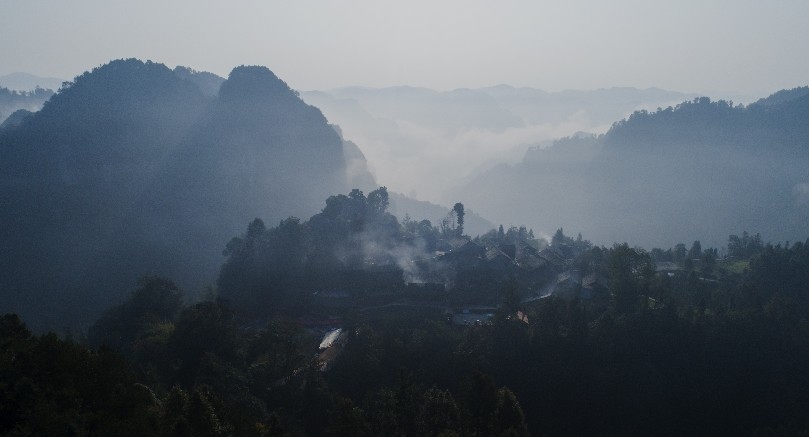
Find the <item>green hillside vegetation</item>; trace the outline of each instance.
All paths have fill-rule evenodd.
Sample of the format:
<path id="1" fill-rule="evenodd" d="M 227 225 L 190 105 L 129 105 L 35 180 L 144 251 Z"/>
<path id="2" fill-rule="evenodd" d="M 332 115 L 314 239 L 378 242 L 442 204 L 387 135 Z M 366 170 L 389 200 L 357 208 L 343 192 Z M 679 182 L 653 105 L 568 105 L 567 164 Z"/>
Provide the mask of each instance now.
<path id="1" fill-rule="evenodd" d="M 257 219 L 227 245 L 217 297 L 186 306 L 182 291 L 169 279 L 145 277 L 124 302 L 105 311 L 85 337 L 33 336 L 15 314 L 2 317 L 0 370 L 2 433 L 37 434 L 41 433 L 187 435 L 450 435 L 735 434 L 799 434 L 809 429 L 804 413 L 809 403 L 803 388 L 809 380 L 809 294 L 809 241 L 787 245 L 768 245 L 746 233 L 727 239 L 736 261 L 716 260 L 717 251 L 699 244 L 647 251 L 623 243 L 607 248 L 565 235 L 561 228 L 541 253 L 557 252 L 565 260 L 560 277 L 575 271 L 603 280 L 595 288 L 587 280 L 557 287 L 548 297 L 533 300 L 524 276 L 500 277 L 460 246 L 444 255 L 423 251 L 421 261 L 455 271 L 453 285 L 418 294 L 377 281 L 395 247 L 456 238 L 459 230 L 412 222 L 401 224 L 386 212 L 386 190 L 382 187 L 365 196 L 359 191 L 330 197 L 323 211 L 304 222 L 290 217 L 271 229 Z M 465 276 L 488 284 L 486 293 L 496 309 L 487 323 L 454 324 L 447 312 L 474 307 L 480 296 Z M 350 305 L 326 305 L 311 293 L 325 288 L 324 280 L 339 281 Z M 519 229 L 466 242 L 486 246 L 520 237 Z M 318 350 L 321 334 L 338 326 L 344 332 L 330 348 Z M 749 264 L 741 272 L 726 267 L 740 263 Z M 670 271 L 655 270 L 667 262 L 674 266 Z M 368 243 L 376 244 L 369 258 Z M 336 294 L 322 299 L 341 300 Z"/>
<path id="2" fill-rule="evenodd" d="M 580 134 L 528 152 L 520 165 L 495 167 L 470 183 L 450 209 L 417 202 L 376 186 L 360 150 L 266 67 L 240 66 L 225 79 L 189 69 L 130 59 L 109 62 L 68 82 L 37 111 L 20 111 L 0 127 L 0 381 L 0 435 L 328 436 L 807 435 L 809 428 L 809 241 L 806 237 L 809 97 L 803 88 L 786 91 L 746 107 L 700 98 L 658 111 L 638 111 L 600 136 Z M 451 93 L 453 104 L 482 100 L 478 93 L 461 90 Z M 471 202 L 479 212 L 507 225 L 491 226 L 467 207 Z M 488 92 L 509 96 L 513 90 L 498 87 Z M 557 230 L 546 239 L 534 230 Z"/>
<path id="3" fill-rule="evenodd" d="M 769 240 L 785 241 L 803 237 L 805 217 L 809 216 L 806 188 L 809 162 L 809 97 L 801 87 L 747 106 L 701 98 L 656 111 L 637 111 L 627 118 L 614 124 L 606 134 L 598 136 L 579 135 L 558 141 L 551 147 L 529 149 L 520 165 L 496 167 L 480 175 L 453 193 L 483 215 L 495 221 L 517 220 L 545 233 L 562 225 L 580 230 L 599 242 L 632 240 L 646 247 L 667 246 L 695 236 L 714 245 L 721 245 L 728 229 L 757 229 Z"/>
<path id="4" fill-rule="evenodd" d="M 20 110 L 33 111 L 40 109 L 44 103 L 54 94 L 54 90 L 49 90 L 38 87 L 30 91 L 22 91 L 10 90 L 4 87 L 0 86 L 0 125 L 2 125 L 11 115 Z"/>
<path id="5" fill-rule="evenodd" d="M 217 295 L 187 306 L 182 292 L 171 280 L 146 276 L 122 304 L 107 309 L 85 336 L 32 335 L 15 314 L 2 317 L 0 371 L 2 434 L 260 435 L 566 435 L 799 434 L 809 429 L 804 412 L 809 405 L 809 293 L 809 240 L 789 245 L 764 244 L 758 235 L 729 236 L 727 260 L 697 242 L 648 251 L 623 243 L 604 248 L 558 230 L 550 242 L 534 241 L 526 228 L 499 229 L 473 240 L 463 235 L 456 206 L 454 226 L 433 226 L 425 221 L 401 223 L 387 212 L 387 189 L 379 188 L 366 195 L 358 190 L 329 197 L 323 210 L 306 221 L 289 217 L 270 229 L 257 219 L 227 245 Z M 441 287 L 424 288 L 404 279 L 404 257 L 444 281 Z M 489 305 L 494 314 L 474 324 L 458 323 L 455 317 Z M 546 262 L 546 276 L 525 275 L 529 259 L 535 253 Z M 335 343 L 318 350 L 323 334 L 338 327 Z M 535 298 L 536 286 L 553 292 Z M 514 269 L 493 267 L 511 259 Z M 444 253 L 444 243 L 463 240 Z M 739 263 L 749 265 L 741 271 L 727 267 Z"/>
<path id="6" fill-rule="evenodd" d="M 130 59 L 114 61 L 89 71 L 69 82 L 37 111 L 0 130 L 0 197 L 4 206 L 0 212 L 0 239 L 5 249 L 0 257 L 0 309 L 22 313 L 35 329 L 86 329 L 104 308 L 124 298 L 120 291 L 142 274 L 171 276 L 183 287 L 197 292 L 215 281 L 223 246 L 248 220 L 259 215 L 277 221 L 289 214 L 312 215 L 332 190 L 346 191 L 348 182 L 341 138 L 317 109 L 302 102 L 294 91 L 265 67 L 236 67 L 215 95 L 197 85 L 202 81 L 210 85 L 212 77 L 185 69 L 173 71 L 161 64 Z"/>

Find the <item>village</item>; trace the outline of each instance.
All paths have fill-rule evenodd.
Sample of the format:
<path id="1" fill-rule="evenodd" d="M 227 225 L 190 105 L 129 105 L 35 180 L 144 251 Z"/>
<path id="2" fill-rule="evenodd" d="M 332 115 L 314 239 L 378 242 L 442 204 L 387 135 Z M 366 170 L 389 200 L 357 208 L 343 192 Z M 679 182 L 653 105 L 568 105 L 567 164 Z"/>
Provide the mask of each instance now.
<path id="1" fill-rule="evenodd" d="M 607 250 L 593 245 L 579 236 L 576 240 L 566 237 L 560 232 L 552 243 L 520 240 L 499 244 L 491 239 L 460 237 L 439 240 L 436 250 L 429 259 L 410 260 L 405 269 L 394 265 L 378 265 L 368 261 L 365 269 L 346 272 L 340 276 L 343 280 L 333 288 L 312 292 L 311 313 L 297 321 L 311 332 L 323 336 L 317 355 L 321 370 L 325 371 L 347 343 L 349 335 L 343 328 L 343 314 L 361 314 L 364 320 L 378 320 L 435 318 L 460 328 L 491 325 L 497 315 L 531 324 L 528 314 L 532 312 L 542 299 L 553 297 L 569 302 L 575 300 L 591 308 L 606 310 L 614 298 L 610 289 L 609 273 L 603 263 L 603 253 Z M 689 275 L 701 282 L 718 283 L 717 276 L 708 273 L 707 265 L 715 264 L 696 257 L 683 262 L 653 261 L 651 273 L 661 281 Z M 651 310 L 663 308 L 663 303 L 651 296 L 640 296 L 644 307 Z M 734 264 L 734 258 L 730 257 L 720 262 L 729 265 Z M 725 269 L 719 267 L 718 272 L 727 273 Z"/>

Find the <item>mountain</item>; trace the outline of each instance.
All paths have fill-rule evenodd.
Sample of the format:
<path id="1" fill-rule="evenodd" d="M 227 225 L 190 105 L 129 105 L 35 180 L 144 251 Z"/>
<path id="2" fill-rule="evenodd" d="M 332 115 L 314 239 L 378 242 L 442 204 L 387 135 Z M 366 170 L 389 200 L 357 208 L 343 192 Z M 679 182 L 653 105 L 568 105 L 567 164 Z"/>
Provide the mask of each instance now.
<path id="1" fill-rule="evenodd" d="M 797 87 L 792 89 L 779 91 L 766 98 L 762 98 L 755 102 L 756 105 L 767 106 L 775 106 L 779 104 L 788 102 L 802 97 L 809 94 L 809 86 L 805 86 L 803 87 Z"/>
<path id="2" fill-rule="evenodd" d="M 219 76 L 209 72 L 197 71 L 187 67 L 178 66 L 172 71 L 179 77 L 190 81 L 196 85 L 206 96 L 215 96 L 218 94 L 221 84 L 226 80 Z"/>
<path id="3" fill-rule="evenodd" d="M 613 122 L 641 109 L 651 110 L 677 103 L 695 96 L 656 89 L 615 88 L 583 91 L 546 92 L 538 89 L 500 85 L 494 87 L 445 91 L 403 86 L 386 88 L 349 87 L 332 90 L 303 92 L 301 98 L 321 109 L 330 121 L 341 126 L 346 137 L 360 145 L 379 178 L 379 182 L 404 193 L 415 193 L 417 198 L 450 205 L 456 201 L 448 189 L 456 182 L 502 162 L 517 163 L 528 148 L 544 141 L 571 135 L 579 131 L 604 133 Z"/>
<path id="4" fill-rule="evenodd" d="M 328 195 L 349 190 L 343 141 L 319 110 L 309 105 L 266 67 L 236 67 L 214 95 L 200 81 L 211 84 L 213 77 L 186 70 L 173 71 L 161 64 L 130 59 L 110 62 L 76 78 L 46 102 L 40 111 L 20 117 L 0 130 L 0 237 L 4 249 L 0 258 L 0 312 L 19 312 L 35 329 L 85 328 L 103 309 L 120 300 L 134 285 L 137 277 L 145 274 L 170 276 L 186 289 L 196 293 L 215 279 L 226 243 L 257 216 L 273 224 L 291 215 L 307 217 L 319 211 Z"/>
<path id="5" fill-rule="evenodd" d="M 425 201 L 420 201 L 399 193 L 390 192 L 390 212 L 402 222 L 407 218 L 419 221 L 426 219 L 430 221 L 433 226 L 440 226 L 442 220 L 452 211 L 452 207 L 446 207 Z M 472 210 L 465 210 L 465 234 L 473 237 L 478 235 L 482 235 L 491 230 L 496 228 L 495 224 L 484 218 Z"/>
<path id="6" fill-rule="evenodd" d="M 4 87 L 11 90 L 22 91 L 31 91 L 40 88 L 52 90 L 58 90 L 64 81 L 63 79 L 50 77 L 41 77 L 29 73 L 19 72 L 15 72 L 4 76 L 0 76 L 0 87 Z"/>
<path id="7" fill-rule="evenodd" d="M 37 88 L 31 91 L 18 91 L 0 87 L 0 124 L 13 115 L 16 111 L 38 111 L 42 106 L 54 93 L 52 90 Z M 18 114 L 18 117 L 22 116 Z"/>
<path id="8" fill-rule="evenodd" d="M 515 165 L 502 165 L 480 175 L 455 191 L 455 197 L 464 198 L 482 214 L 498 221 L 508 217 L 547 233 L 564 226 L 568 233 L 580 231 L 599 244 L 631 241 L 646 247 L 669 247 L 696 237 L 707 245 L 722 247 L 730 233 L 759 232 L 770 241 L 792 241 L 806 239 L 806 219 L 809 215 L 809 119 L 809 95 L 793 92 L 791 98 L 783 98 L 783 94 L 746 106 L 700 98 L 652 112 L 640 111 L 613 125 L 607 133 L 599 136 L 582 135 L 557 141 L 552 147 L 528 150 L 522 162 Z"/>

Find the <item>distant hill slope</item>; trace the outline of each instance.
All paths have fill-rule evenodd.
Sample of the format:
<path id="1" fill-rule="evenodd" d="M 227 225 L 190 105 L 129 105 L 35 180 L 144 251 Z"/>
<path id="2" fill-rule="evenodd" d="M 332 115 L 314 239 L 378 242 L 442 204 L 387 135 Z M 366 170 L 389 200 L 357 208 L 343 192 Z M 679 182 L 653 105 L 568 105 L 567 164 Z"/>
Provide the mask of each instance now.
<path id="1" fill-rule="evenodd" d="M 11 90 L 22 91 L 31 91 L 38 87 L 40 88 L 52 90 L 58 90 L 64 80 L 59 78 L 37 76 L 29 73 L 21 72 L 14 72 L 0 77 L 0 87 L 4 87 Z"/>
<path id="2" fill-rule="evenodd" d="M 131 59 L 114 61 L 83 74 L 51 98 L 40 111 L 23 117 L 0 130 L 0 240 L 4 249 L 0 257 L 0 312 L 18 311 L 36 329 L 87 326 L 103 310 L 133 288 L 135 277 L 145 274 L 168 275 L 193 292 L 215 279 L 226 243 L 256 216 L 273 224 L 290 215 L 307 217 L 319 211 L 329 194 L 348 191 L 343 142 L 318 109 L 306 104 L 281 80 L 264 67 L 237 67 L 214 96 L 194 79 L 213 79 L 190 71 L 175 72 L 160 64 Z"/>
<path id="3" fill-rule="evenodd" d="M 805 240 L 808 231 L 806 219 L 809 215 L 809 96 L 792 92 L 793 98 L 772 97 L 746 107 L 701 98 L 654 112 L 640 111 L 617 123 L 604 136 L 584 136 L 563 140 L 548 148 L 530 150 L 520 164 L 494 168 L 474 179 L 454 193 L 458 198 L 467 198 L 482 215 L 501 221 L 506 215 L 546 233 L 564 225 L 567 232 L 580 232 L 599 243 L 631 241 L 646 246 L 668 247 L 698 238 L 705 244 L 721 247 L 729 234 L 747 230 L 761 233 L 768 241 Z"/>
<path id="4" fill-rule="evenodd" d="M 390 212 L 394 215 L 401 221 L 408 217 L 412 220 L 421 220 L 425 219 L 430 220 L 433 226 L 440 226 L 441 220 L 445 218 L 452 209 L 452 207 L 446 207 L 425 201 L 419 201 L 398 193 L 390 192 Z M 472 210 L 467 210 L 465 218 L 465 234 L 472 236 L 482 235 L 491 230 L 496 228 L 496 225 L 482 217 Z M 509 221 L 504 224 L 511 224 Z"/>
<path id="5" fill-rule="evenodd" d="M 0 87 L 0 124 L 17 111 L 21 110 L 30 111 L 38 111 L 42 106 L 54 93 L 52 90 L 39 88 L 28 91 L 17 91 Z"/>
<path id="6" fill-rule="evenodd" d="M 807 95 L 809 95 L 809 86 L 805 86 L 803 87 L 798 87 L 788 90 L 782 90 L 775 93 L 770 96 L 761 99 L 755 102 L 756 105 L 769 106 L 773 106 L 791 101 Z"/>
<path id="7" fill-rule="evenodd" d="M 652 110 L 681 102 L 696 96 L 657 89 L 616 88 L 581 91 L 546 92 L 538 89 L 500 85 L 493 87 L 442 91 L 413 87 L 368 88 L 354 87 L 323 91 L 302 92 L 302 98 L 322 110 L 330 122 L 340 125 L 346 138 L 359 144 L 379 177 L 379 182 L 402 192 L 416 193 L 418 198 L 436 203 L 451 203 L 456 201 L 448 191 L 453 183 L 500 163 L 517 163 L 529 146 L 580 132 L 604 133 L 613 122 L 641 109 Z"/>
<path id="8" fill-rule="evenodd" d="M 197 71 L 187 67 L 178 66 L 172 71 L 179 77 L 191 81 L 207 96 L 216 96 L 222 83 L 226 80 L 225 79 L 210 72 Z"/>

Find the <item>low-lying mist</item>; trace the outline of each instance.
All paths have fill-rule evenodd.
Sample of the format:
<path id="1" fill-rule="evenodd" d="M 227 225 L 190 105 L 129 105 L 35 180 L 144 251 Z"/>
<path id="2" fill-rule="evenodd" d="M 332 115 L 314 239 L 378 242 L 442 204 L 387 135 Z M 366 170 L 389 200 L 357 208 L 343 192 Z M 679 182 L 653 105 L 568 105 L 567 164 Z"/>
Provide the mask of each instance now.
<path id="1" fill-rule="evenodd" d="M 809 215 L 806 199 L 809 136 L 804 117 L 809 107 L 809 96 L 798 94 L 777 104 L 768 104 L 766 100 L 746 106 L 733 106 L 723 101 L 715 102 L 702 98 L 654 112 L 636 112 L 629 119 L 616 124 L 603 136 L 582 135 L 558 141 L 552 147 L 530 150 L 520 164 L 495 167 L 453 191 L 454 196 L 476 207 L 481 214 L 494 221 L 513 220 L 545 232 L 562 226 L 571 231 L 581 232 L 599 244 L 632 241 L 645 247 L 668 247 L 697 238 L 715 247 L 721 247 L 728 235 L 746 230 L 760 232 L 765 239 L 773 241 L 799 241 L 805 238 L 805 220 Z"/>
<path id="2" fill-rule="evenodd" d="M 580 132 L 605 133 L 611 124 L 636 110 L 651 109 L 677 103 L 690 96 L 654 89 L 642 90 L 623 88 L 589 91 L 569 91 L 549 93 L 529 88 L 502 86 L 441 92 L 422 88 L 400 87 L 379 89 L 365 88 L 346 88 L 328 91 L 303 92 L 302 98 L 321 109 L 329 120 L 341 127 L 346 138 L 356 143 L 363 151 L 378 182 L 415 198 L 445 204 L 457 201 L 449 194 L 453 188 L 469 178 L 498 164 L 519 162 L 528 148 Z"/>

